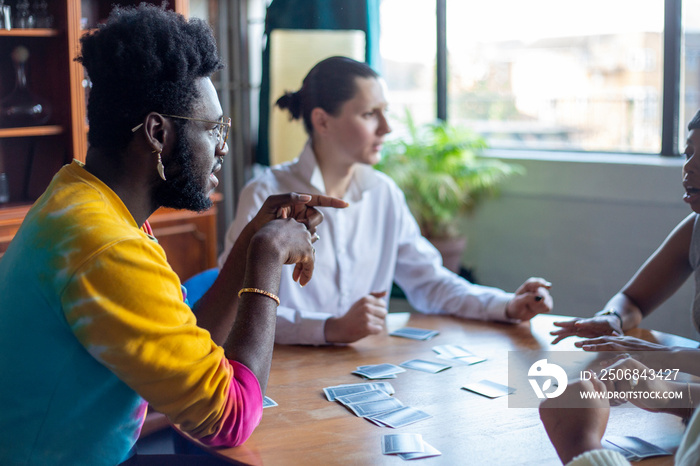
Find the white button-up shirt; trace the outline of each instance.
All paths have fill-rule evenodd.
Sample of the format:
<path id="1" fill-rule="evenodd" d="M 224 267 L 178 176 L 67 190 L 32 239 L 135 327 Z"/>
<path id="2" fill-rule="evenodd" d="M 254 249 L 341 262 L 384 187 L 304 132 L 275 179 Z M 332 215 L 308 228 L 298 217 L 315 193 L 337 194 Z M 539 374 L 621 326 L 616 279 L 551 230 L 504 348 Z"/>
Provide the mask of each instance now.
<path id="1" fill-rule="evenodd" d="M 420 312 L 449 314 L 472 319 L 509 321 L 505 314 L 505 307 L 513 295 L 496 288 L 473 284 L 443 267 L 440 254 L 421 234 L 418 226 L 407 205 L 403 193 L 389 177 L 369 166 L 357 164 L 344 200 L 351 204 L 345 209 L 321 209 L 325 220 L 316 228 L 320 238 L 315 244 L 316 258 L 313 279 L 302 289 L 292 278 L 293 265 L 286 265 L 282 273 L 279 295 L 281 303 L 278 309 L 275 342 L 285 344 L 326 344 L 324 329 L 326 319 L 344 315 L 354 303 L 371 292 L 391 291 L 393 281 L 404 291 L 410 304 Z M 221 266 L 243 228 L 256 214 L 269 195 L 288 192 L 326 194 L 325 185 L 310 143 L 306 144 L 298 159 L 267 169 L 248 183 L 241 193 L 236 216 L 226 235 L 225 249 L 218 261 Z"/>

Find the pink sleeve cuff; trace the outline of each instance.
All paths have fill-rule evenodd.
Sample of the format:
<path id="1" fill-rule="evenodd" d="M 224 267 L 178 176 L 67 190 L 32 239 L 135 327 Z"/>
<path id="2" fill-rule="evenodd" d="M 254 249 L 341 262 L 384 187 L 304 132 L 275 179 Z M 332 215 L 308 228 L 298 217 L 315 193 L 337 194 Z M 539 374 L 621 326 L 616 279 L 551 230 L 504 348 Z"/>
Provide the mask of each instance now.
<path id="1" fill-rule="evenodd" d="M 250 436 L 262 419 L 262 403 L 263 399 L 259 383 L 253 372 L 244 365 L 236 361 L 228 360 L 232 367 L 233 374 L 219 429 L 217 433 L 198 439 L 203 444 L 214 447 L 233 447 L 243 444 Z"/>

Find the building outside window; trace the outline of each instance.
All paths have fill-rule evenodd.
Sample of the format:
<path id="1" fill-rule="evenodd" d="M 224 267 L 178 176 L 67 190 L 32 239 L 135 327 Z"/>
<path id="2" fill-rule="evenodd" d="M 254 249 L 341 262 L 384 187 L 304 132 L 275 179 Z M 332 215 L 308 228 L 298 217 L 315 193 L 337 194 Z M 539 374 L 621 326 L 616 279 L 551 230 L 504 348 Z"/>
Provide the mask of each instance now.
<path id="1" fill-rule="evenodd" d="M 592 0 L 583 3 L 570 0 L 443 0 L 446 12 L 447 120 L 470 127 L 484 135 L 492 148 L 654 154 L 662 154 L 662 129 L 673 122 L 664 120 L 664 37 L 666 2 L 675 3 L 680 0 Z M 394 117 L 401 118 L 408 107 L 418 123 L 435 119 L 435 96 L 441 83 L 436 83 L 436 4 L 436 0 L 381 0 L 381 72 L 387 80 Z M 674 31 L 680 38 L 681 83 L 676 84 L 675 93 L 678 97 L 679 141 L 684 142 L 684 124 L 700 106 L 700 1 L 686 0 L 683 4 L 682 31 Z"/>

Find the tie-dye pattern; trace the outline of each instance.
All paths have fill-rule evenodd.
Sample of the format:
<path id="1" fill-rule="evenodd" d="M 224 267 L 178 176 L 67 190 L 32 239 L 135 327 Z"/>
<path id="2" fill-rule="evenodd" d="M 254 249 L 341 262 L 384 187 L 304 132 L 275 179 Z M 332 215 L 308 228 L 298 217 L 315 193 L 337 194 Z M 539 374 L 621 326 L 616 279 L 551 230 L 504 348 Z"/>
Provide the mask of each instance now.
<path id="1" fill-rule="evenodd" d="M 0 464 L 117 464 L 128 456 L 143 423 L 146 401 L 191 435 L 213 445 L 234 445 L 244 442 L 259 422 L 262 414 L 262 397 L 257 379 L 245 366 L 226 360 L 222 348 L 215 345 L 206 331 L 196 326 L 195 317 L 184 302 L 179 280 L 168 264 L 162 248 L 138 227 L 124 205 L 115 193 L 75 162 L 59 171 L 44 195 L 32 207 L 0 263 L 0 373 L 0 393 L 4 412 L 0 419 Z"/>

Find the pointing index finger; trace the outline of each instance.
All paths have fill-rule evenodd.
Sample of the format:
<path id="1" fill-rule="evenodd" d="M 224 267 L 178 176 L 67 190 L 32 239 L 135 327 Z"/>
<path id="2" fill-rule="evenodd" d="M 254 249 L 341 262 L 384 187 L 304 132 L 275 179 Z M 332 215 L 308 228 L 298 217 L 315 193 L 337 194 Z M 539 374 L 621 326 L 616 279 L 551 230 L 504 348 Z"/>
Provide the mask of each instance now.
<path id="1" fill-rule="evenodd" d="M 323 195 L 310 195 L 311 199 L 306 203 L 307 206 L 318 207 L 344 208 L 350 205 L 345 201 L 335 197 Z"/>

